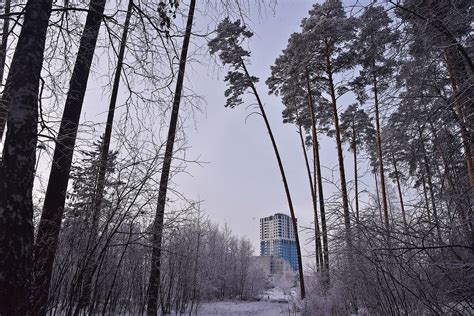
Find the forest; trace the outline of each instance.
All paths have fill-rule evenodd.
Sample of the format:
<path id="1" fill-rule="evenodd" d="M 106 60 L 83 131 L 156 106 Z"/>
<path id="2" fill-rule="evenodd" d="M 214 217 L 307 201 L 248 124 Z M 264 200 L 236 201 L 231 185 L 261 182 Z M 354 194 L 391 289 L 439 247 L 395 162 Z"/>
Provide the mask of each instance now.
<path id="1" fill-rule="evenodd" d="M 206 211 L 206 201 L 180 189 L 181 176 L 198 164 L 205 175 L 207 165 L 189 153 L 193 145 L 188 126 L 211 97 L 194 90 L 212 68 L 218 75 L 221 104 L 235 121 L 253 120 L 263 129 L 251 138 L 262 139 L 269 146 L 243 154 L 248 158 L 224 162 L 229 170 L 239 163 L 244 174 L 262 150 L 269 153 L 264 163 L 279 180 L 271 182 L 291 219 L 299 261 L 285 315 L 470 315 L 474 313 L 474 144 L 474 72 L 473 3 L 467 0 L 307 1 L 305 13 L 287 33 L 275 29 L 270 32 L 285 35 L 286 46 L 260 56 L 255 54 L 261 26 L 284 6 L 291 14 L 290 0 L 87 0 L 3 0 L 0 4 L 0 258 L 0 316 L 31 315 L 203 315 L 202 306 L 218 302 L 259 302 L 272 286 L 266 273 L 255 263 L 255 242 L 239 233 L 239 226 L 254 225 L 242 211 L 242 222 L 222 225 Z M 281 132 L 291 130 L 297 150 L 289 158 Z M 305 177 L 297 187 L 292 172 L 297 168 Z M 237 185 L 223 188 L 244 199 Z M 302 208 L 295 197 L 303 194 L 309 208 Z M 310 228 L 300 222 L 306 215 L 311 218 Z M 259 67 L 267 68 L 269 76 L 260 76 Z"/>

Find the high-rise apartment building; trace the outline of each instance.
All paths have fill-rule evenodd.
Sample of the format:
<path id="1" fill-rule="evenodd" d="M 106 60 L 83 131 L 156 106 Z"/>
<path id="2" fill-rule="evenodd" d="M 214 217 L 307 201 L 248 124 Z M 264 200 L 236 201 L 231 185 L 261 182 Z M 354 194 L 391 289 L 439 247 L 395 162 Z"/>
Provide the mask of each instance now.
<path id="1" fill-rule="evenodd" d="M 260 219 L 260 256 L 272 256 L 286 260 L 294 271 L 296 271 L 298 267 L 298 261 L 295 235 L 290 216 L 283 214 L 277 213 L 273 215 L 266 217 Z"/>

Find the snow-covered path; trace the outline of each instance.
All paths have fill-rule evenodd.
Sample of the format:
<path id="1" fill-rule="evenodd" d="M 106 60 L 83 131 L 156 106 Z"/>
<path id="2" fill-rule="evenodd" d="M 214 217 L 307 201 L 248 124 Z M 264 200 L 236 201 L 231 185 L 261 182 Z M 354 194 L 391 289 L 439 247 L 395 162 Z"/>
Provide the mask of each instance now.
<path id="1" fill-rule="evenodd" d="M 228 302 L 215 302 L 202 304 L 197 315 L 201 316 L 210 315 L 217 315 L 221 316 L 234 315 L 253 315 L 266 316 L 285 315 L 289 315 L 289 304 L 287 303 L 280 303 L 265 301 L 248 302 L 242 301 L 238 301 L 234 302 L 230 301 Z M 292 313 L 290 315 L 297 315 L 299 314 Z"/>

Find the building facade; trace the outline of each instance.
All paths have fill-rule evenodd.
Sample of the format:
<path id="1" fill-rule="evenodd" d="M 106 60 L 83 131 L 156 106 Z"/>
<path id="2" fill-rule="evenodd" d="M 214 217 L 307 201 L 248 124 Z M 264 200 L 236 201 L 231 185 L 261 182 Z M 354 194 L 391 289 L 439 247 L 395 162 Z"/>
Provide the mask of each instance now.
<path id="1" fill-rule="evenodd" d="M 283 259 L 287 262 L 295 272 L 298 267 L 298 260 L 296 246 L 295 235 L 290 216 L 283 214 L 277 213 L 273 215 L 266 217 L 260 219 L 260 256 L 270 256 Z"/>

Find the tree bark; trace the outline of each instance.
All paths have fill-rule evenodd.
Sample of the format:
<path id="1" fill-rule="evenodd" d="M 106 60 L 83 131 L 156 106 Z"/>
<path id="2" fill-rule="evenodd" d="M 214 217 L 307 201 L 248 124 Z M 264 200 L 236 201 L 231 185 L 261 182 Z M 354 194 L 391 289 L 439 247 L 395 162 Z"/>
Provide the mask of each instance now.
<path id="1" fill-rule="evenodd" d="M 406 228 L 408 227 L 405 210 L 403 196 L 401 188 L 400 179 L 399 173 L 396 160 L 394 158 L 393 160 L 393 164 L 395 175 L 397 186 L 399 196 L 400 204 L 404 226 Z"/>
<path id="2" fill-rule="evenodd" d="M 353 155 L 354 171 L 355 191 L 355 198 L 356 214 L 356 218 L 359 223 L 360 217 L 359 211 L 358 180 L 358 172 L 357 151 L 357 144 L 356 133 L 355 124 L 356 123 L 352 122 L 352 143 Z"/>
<path id="3" fill-rule="evenodd" d="M 3 81 L 6 62 L 7 45 L 8 41 L 9 28 L 10 16 L 9 18 L 11 4 L 11 0 L 5 0 L 4 13 L 5 17 L 3 22 L 2 39 L 0 46 L 0 85 L 2 85 Z M 0 102 L 0 142 L 2 141 L 5 128 L 6 120 L 7 120 L 8 110 L 6 106 L 3 102 Z"/>
<path id="4" fill-rule="evenodd" d="M 182 92 L 187 58 L 188 48 L 191 36 L 196 0 L 191 0 L 187 20 L 185 35 L 183 41 L 183 45 L 181 53 L 177 80 L 169 129 L 168 133 L 162 170 L 159 187 L 158 200 L 154 223 L 153 226 L 151 270 L 149 280 L 147 298 L 147 316 L 156 315 L 158 310 L 158 296 L 160 287 L 161 253 L 161 249 L 163 230 L 164 215 L 166 203 L 166 198 L 174 144 Z"/>
<path id="5" fill-rule="evenodd" d="M 373 76 L 374 102 L 375 106 L 376 136 L 377 152 L 378 163 L 379 165 L 380 180 L 380 184 L 382 197 L 382 203 L 385 228 L 389 234 L 389 220 L 387 199 L 385 179 L 384 172 L 383 158 L 381 140 L 381 133 L 380 122 L 379 107 L 378 92 L 377 79 L 375 73 Z"/>
<path id="6" fill-rule="evenodd" d="M 299 238 L 297 222 L 295 215 L 292 201 L 283 165 L 273 133 L 261 100 L 254 84 L 251 80 L 251 77 L 243 61 L 241 61 L 241 65 L 244 71 L 246 76 L 250 83 L 250 87 L 253 93 L 256 98 L 260 111 L 264 120 L 267 131 L 270 137 L 273 149 L 277 160 L 281 175 L 286 195 L 289 208 L 290 214 L 292 220 L 292 224 L 295 235 L 295 239 L 297 251 L 298 263 L 298 270 L 300 286 L 300 293 L 302 301 L 305 297 L 305 290 L 303 270 L 302 259 Z"/>
<path id="7" fill-rule="evenodd" d="M 320 163 L 319 146 L 317 127 L 317 123 L 314 111 L 314 103 L 312 97 L 310 93 L 308 93 L 308 109 L 310 114 L 311 122 L 313 157 L 314 168 L 314 172 L 315 182 L 314 180 L 315 192 L 317 187 L 318 191 L 320 211 L 321 220 L 322 240 L 323 255 L 324 271 L 324 282 L 328 286 L 330 281 L 329 276 L 329 260 L 328 239 L 325 209 L 321 167 Z M 307 81 L 308 91 L 311 91 L 311 88 L 308 76 Z"/>
<path id="8" fill-rule="evenodd" d="M 130 0 L 128 5 L 124 28 L 121 40 L 112 90 L 107 119 L 105 133 L 102 141 L 101 152 L 96 190 L 93 203 L 92 218 L 90 234 L 91 243 L 95 245 L 96 243 L 99 220 L 103 197 L 108 159 L 113 124 L 116 105 L 121 76 L 126 45 L 130 21 L 133 8 L 133 0 Z M 90 299 L 93 273 L 96 269 L 94 261 L 94 255 L 92 254 L 86 259 L 85 268 L 84 285 L 80 299 L 81 308 L 89 305 Z"/>
<path id="9" fill-rule="evenodd" d="M 432 179 L 432 174 L 428 159 L 427 152 L 424 142 L 422 133 L 421 131 L 419 132 L 420 136 L 420 141 L 422 142 L 423 164 L 426 173 L 429 195 L 430 193 L 430 198 L 432 207 L 434 223 L 435 227 L 436 225 L 437 239 L 438 243 L 442 244 L 441 230 L 439 225 L 439 221 L 436 204 L 434 191 L 433 188 L 434 185 Z"/>
<path id="10" fill-rule="evenodd" d="M 342 149 L 342 145 L 340 133 L 339 122 L 337 108 L 337 104 L 334 83 L 333 78 L 332 67 L 329 56 L 328 54 L 326 57 L 326 72 L 328 76 L 328 83 L 329 93 L 331 98 L 331 102 L 333 114 L 333 122 L 335 129 L 335 133 L 337 149 L 338 159 L 340 178 L 343 207 L 343 213 L 345 229 L 346 247 L 351 248 L 352 237 L 351 230 L 350 217 L 348 199 L 346 180 L 344 165 L 344 158 Z M 352 251 L 349 250 L 349 260 L 350 262 L 351 253 Z"/>
<path id="11" fill-rule="evenodd" d="M 315 191 L 315 187 L 313 184 L 313 180 L 311 175 L 311 171 L 305 144 L 301 124 L 298 124 L 298 134 L 299 134 L 305 162 L 306 169 L 310 186 L 311 194 L 312 198 L 314 215 L 315 229 L 315 247 L 316 267 L 319 272 L 323 267 L 323 262 L 321 244 L 319 225 L 318 221 L 317 208 L 317 199 Z"/>
<path id="12" fill-rule="evenodd" d="M 377 174 L 377 170 L 374 170 L 374 175 L 376 194 L 376 200 L 379 213 L 379 217 L 381 224 L 383 221 L 382 208 L 381 208 L 379 188 Z"/>
<path id="13" fill-rule="evenodd" d="M 30 277 L 33 239 L 33 215 L 32 192 L 34 179 L 35 157 L 37 138 L 37 124 L 39 81 L 43 62 L 46 34 L 49 18 L 51 14 L 52 0 L 29 0 L 25 7 L 23 24 L 11 65 L 1 103 L 8 109 L 10 114 L 7 121 L 8 126 L 2 159 L 0 167 L 0 315 L 26 315 L 29 307 L 29 302 L 31 278 Z"/>
<path id="14" fill-rule="evenodd" d="M 42 215 L 40 220 L 34 248 L 33 304 L 33 314 L 38 315 L 45 315 L 49 297 L 49 288 L 53 264 L 58 241 L 58 237 L 63 213 L 67 188 L 80 115 L 94 53 L 105 5 L 106 0 L 91 0 L 90 7 L 86 20 L 72 76 L 61 123 L 58 135 L 44 203 Z"/>

